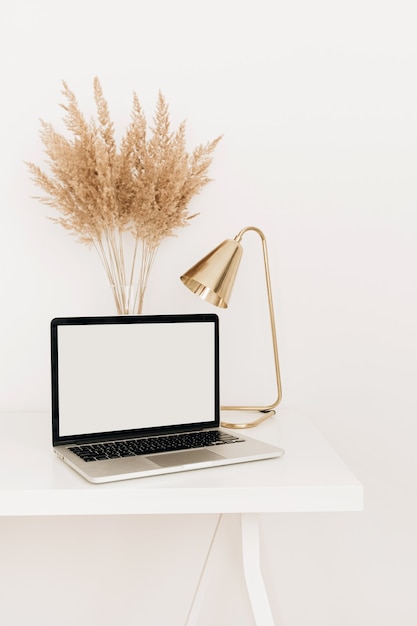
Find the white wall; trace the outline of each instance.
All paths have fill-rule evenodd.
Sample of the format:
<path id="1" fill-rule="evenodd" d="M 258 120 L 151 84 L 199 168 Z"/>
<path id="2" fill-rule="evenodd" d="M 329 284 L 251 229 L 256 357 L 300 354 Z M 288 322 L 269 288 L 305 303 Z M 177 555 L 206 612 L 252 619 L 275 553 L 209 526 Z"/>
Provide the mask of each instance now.
<path id="1" fill-rule="evenodd" d="M 93 113 L 92 80 L 99 75 L 116 126 L 122 134 L 129 120 L 132 91 L 136 91 L 150 120 L 159 88 L 166 95 L 174 125 L 186 117 L 190 147 L 224 133 L 210 172 L 214 180 L 191 205 L 201 215 L 174 239 L 163 242 L 152 277 L 144 312 L 197 311 L 209 310 L 180 285 L 178 275 L 225 237 L 233 237 L 242 227 L 253 223 L 263 229 L 268 238 L 280 349 L 285 405 L 306 410 L 365 486 L 366 512 L 357 515 L 273 516 L 264 519 L 265 534 L 282 566 L 269 573 L 277 587 L 277 607 L 287 626 L 384 625 L 417 623 L 414 588 L 417 571 L 416 513 L 416 397 L 417 309 L 416 182 L 417 167 L 416 10 L 414 0 L 284 1 L 211 0 L 208 4 L 194 1 L 73 0 L 69 3 L 46 0 L 4 0 L 0 8 L 1 101 L 0 187 L 2 191 L 0 239 L 0 411 L 47 409 L 49 405 L 48 323 L 56 315 L 110 313 L 110 295 L 97 257 L 45 218 L 49 211 L 30 197 L 37 192 L 29 180 L 23 160 L 43 162 L 39 117 L 60 127 L 61 80 L 67 80 L 87 115 Z M 268 394 L 267 327 L 255 328 L 254 316 L 265 320 L 263 292 L 258 277 L 260 251 L 257 240 L 248 235 L 241 269 L 230 309 L 222 318 L 224 342 L 223 402 L 262 401 Z M 245 284 L 250 286 L 250 307 L 245 292 Z M 257 380 L 249 365 L 256 362 Z"/>

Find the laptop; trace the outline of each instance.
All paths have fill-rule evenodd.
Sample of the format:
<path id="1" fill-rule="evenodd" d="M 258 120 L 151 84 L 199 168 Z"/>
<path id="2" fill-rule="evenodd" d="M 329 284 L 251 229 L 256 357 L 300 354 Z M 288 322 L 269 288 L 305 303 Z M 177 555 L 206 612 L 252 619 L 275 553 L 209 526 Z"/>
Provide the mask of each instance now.
<path id="1" fill-rule="evenodd" d="M 52 443 L 55 454 L 91 483 L 102 483 L 279 457 L 284 453 L 281 449 L 220 427 L 219 372 L 219 320 L 217 314 L 181 314 L 177 315 L 147 315 L 55 318 L 51 322 Z"/>

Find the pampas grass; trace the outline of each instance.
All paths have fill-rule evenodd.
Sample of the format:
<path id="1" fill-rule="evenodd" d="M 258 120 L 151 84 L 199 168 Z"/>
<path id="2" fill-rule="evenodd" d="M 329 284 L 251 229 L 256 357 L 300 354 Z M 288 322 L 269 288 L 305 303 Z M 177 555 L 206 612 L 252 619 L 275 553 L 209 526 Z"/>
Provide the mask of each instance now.
<path id="1" fill-rule="evenodd" d="M 96 249 L 113 290 L 118 314 L 141 313 L 149 274 L 161 241 L 167 237 L 174 236 L 177 230 L 187 225 L 197 214 L 190 214 L 188 207 L 191 199 L 211 180 L 207 175 L 213 152 L 221 137 L 187 152 L 185 138 L 185 122 L 181 123 L 175 132 L 171 131 L 168 106 L 163 96 L 159 93 L 152 127 L 149 128 L 137 95 L 133 93 L 133 103 L 130 123 L 119 145 L 116 145 L 114 128 L 98 77 L 94 81 L 94 98 L 98 117 L 87 122 L 80 110 L 76 97 L 63 80 L 62 92 L 66 100 L 61 106 L 65 112 L 63 119 L 70 139 L 55 131 L 52 125 L 41 120 L 40 136 L 45 149 L 49 174 L 34 163 L 27 163 L 32 180 L 46 194 L 35 198 L 44 204 L 58 211 L 60 215 L 51 219 L 65 228 L 81 242 Z"/>

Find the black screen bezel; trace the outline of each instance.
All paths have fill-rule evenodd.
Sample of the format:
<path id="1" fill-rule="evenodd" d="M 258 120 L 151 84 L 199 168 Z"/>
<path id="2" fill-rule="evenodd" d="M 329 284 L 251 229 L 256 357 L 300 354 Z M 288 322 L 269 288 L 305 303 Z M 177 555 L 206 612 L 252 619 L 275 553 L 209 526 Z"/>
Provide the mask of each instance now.
<path id="1" fill-rule="evenodd" d="M 219 360 L 219 319 L 217 314 L 200 314 L 143 315 L 115 316 L 101 316 L 61 317 L 52 319 L 50 324 L 51 370 L 52 436 L 52 446 L 74 444 L 86 444 L 96 441 L 108 441 L 147 436 L 169 434 L 173 432 L 185 432 L 220 426 Z M 214 392 L 215 398 L 215 409 L 214 420 L 203 422 L 171 425 L 164 427 L 143 428 L 70 435 L 59 435 L 59 385 L 58 330 L 60 326 L 76 325 L 113 324 L 144 324 L 161 323 L 174 324 L 172 323 L 195 323 L 210 322 L 214 324 L 214 358 L 215 370 L 214 374 L 215 386 Z"/>

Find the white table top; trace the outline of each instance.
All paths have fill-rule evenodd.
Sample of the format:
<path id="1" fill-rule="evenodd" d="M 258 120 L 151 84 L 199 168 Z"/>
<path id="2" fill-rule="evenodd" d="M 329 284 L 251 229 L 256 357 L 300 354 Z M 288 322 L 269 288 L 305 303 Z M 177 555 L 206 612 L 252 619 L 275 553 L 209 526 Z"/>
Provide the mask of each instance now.
<path id="1" fill-rule="evenodd" d="M 285 455 L 281 458 L 172 474 L 97 485 L 90 484 L 55 456 L 52 450 L 50 416 L 46 413 L 1 413 L 0 464 L 0 515 L 11 516 L 53 515 L 164 514 L 279 512 L 356 511 L 363 510 L 363 490 L 361 484 L 311 423 L 296 410 L 279 408 L 276 416 L 257 427 L 243 432 L 249 436 L 274 443 L 285 449 Z"/>

